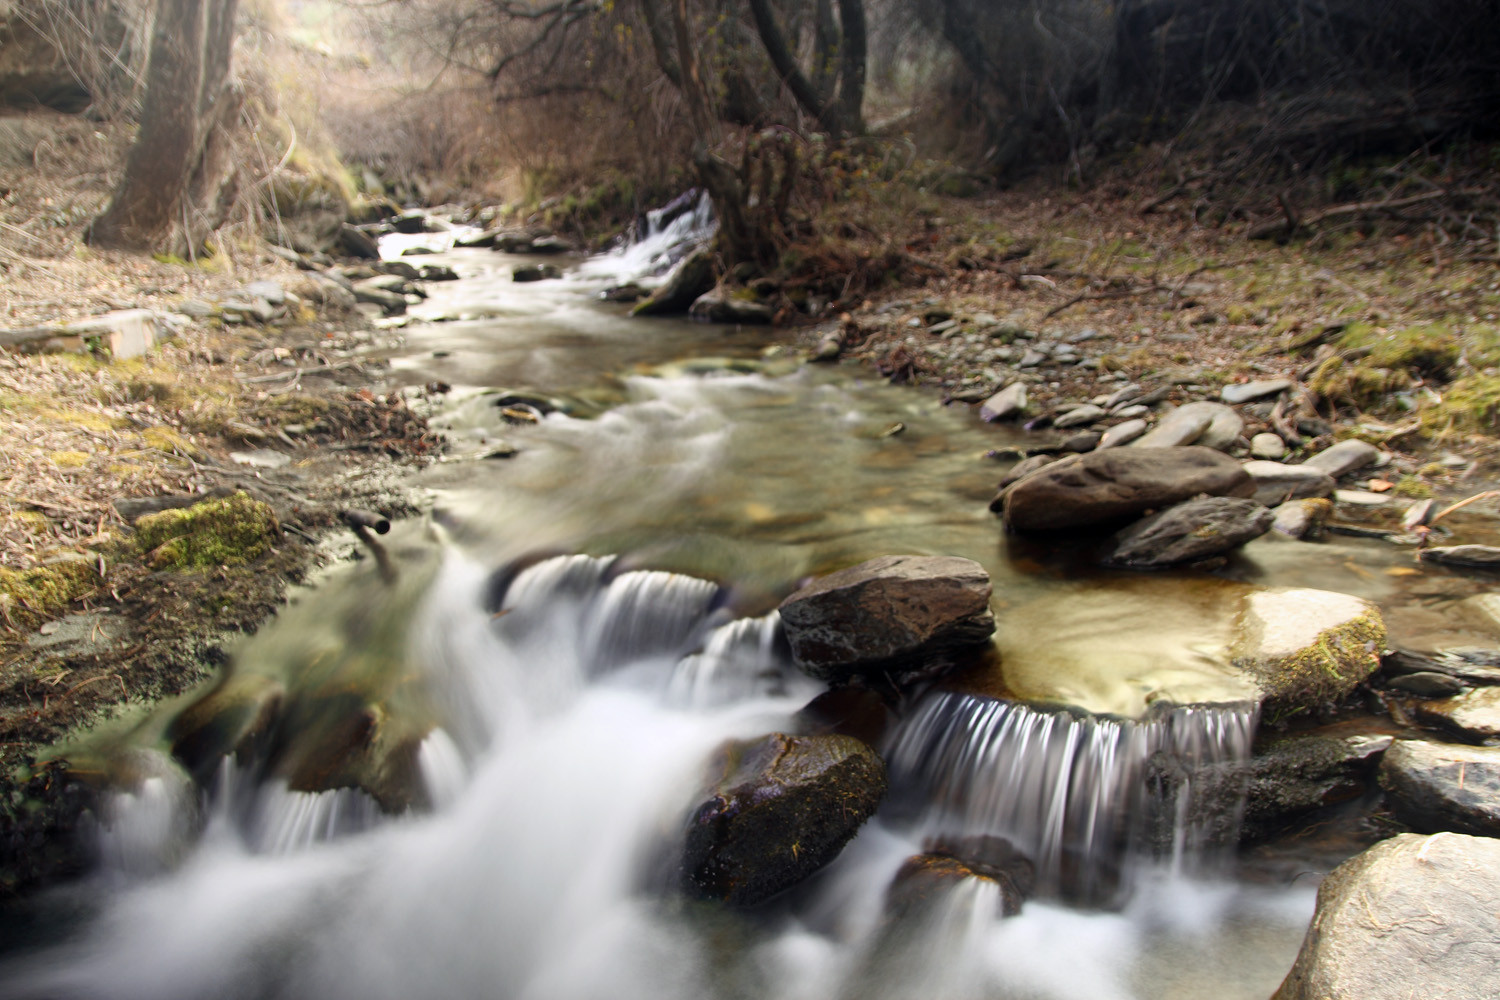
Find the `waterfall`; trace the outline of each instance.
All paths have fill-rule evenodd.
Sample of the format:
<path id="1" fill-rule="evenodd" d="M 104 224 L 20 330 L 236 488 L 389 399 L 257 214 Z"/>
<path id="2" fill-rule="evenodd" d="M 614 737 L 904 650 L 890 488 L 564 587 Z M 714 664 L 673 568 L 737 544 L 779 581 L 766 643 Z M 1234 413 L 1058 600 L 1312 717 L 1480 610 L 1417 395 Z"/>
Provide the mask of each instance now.
<path id="1" fill-rule="evenodd" d="M 629 238 L 611 252 L 597 256 L 580 264 L 575 274 L 592 281 L 607 280 L 616 284 L 635 282 L 650 284 L 661 279 L 670 268 L 694 249 L 705 244 L 716 233 L 718 225 L 708 193 L 695 188 L 686 192 L 666 205 L 648 212 L 637 221 Z"/>
<path id="2" fill-rule="evenodd" d="M 1253 706 L 1175 706 L 1140 721 L 1038 710 L 1019 703 L 949 692 L 930 694 L 891 737 L 887 753 L 895 798 L 917 821 L 930 843 L 982 843 L 982 838 L 1000 838 L 1034 863 L 1042 892 L 1097 902 L 1119 900 L 1129 885 L 1131 861 L 1153 854 L 1163 824 L 1170 832 L 1168 848 L 1174 869 L 1192 871 L 1208 845 L 1207 829 L 1194 807 L 1192 774 L 1203 769 L 1248 759 L 1256 718 Z M 1164 771 L 1180 780 L 1162 781 Z"/>

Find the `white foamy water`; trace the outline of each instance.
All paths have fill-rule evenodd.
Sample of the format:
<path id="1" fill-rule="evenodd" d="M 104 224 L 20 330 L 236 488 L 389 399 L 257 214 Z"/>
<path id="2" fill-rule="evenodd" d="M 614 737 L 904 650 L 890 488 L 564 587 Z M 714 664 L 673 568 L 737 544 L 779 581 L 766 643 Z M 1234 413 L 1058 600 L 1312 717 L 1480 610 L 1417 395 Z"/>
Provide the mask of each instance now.
<path id="1" fill-rule="evenodd" d="M 787 729 L 810 690 L 787 669 L 771 617 L 722 622 L 713 584 L 676 574 L 615 571 L 614 560 L 569 556 L 537 563 L 491 595 L 502 615 L 481 605 L 483 570 L 450 556 L 411 635 L 413 662 L 468 720 L 430 734 L 419 755 L 432 811 L 381 820 L 361 792 L 295 793 L 273 783 L 246 788 L 246 773 L 225 766 L 201 839 L 166 866 L 119 873 L 75 939 L 5 969 L 0 996 L 171 1000 L 195 998 L 305 998 L 514 997 L 538 1000 L 642 998 L 1031 997 L 1057 1000 L 1183 996 L 1264 997 L 1289 964 L 1310 908 L 1310 893 L 1268 893 L 1145 869 L 1125 910 L 1084 912 L 1032 900 L 1018 917 L 1002 919 L 993 883 L 964 883 L 919 919 L 892 921 L 883 905 L 893 875 L 931 832 L 920 823 L 873 821 L 829 868 L 756 916 L 718 915 L 677 898 L 672 858 L 707 759 L 723 741 Z M 1005 740 L 980 719 L 933 737 L 939 728 L 927 712 L 916 715 L 893 751 L 897 782 L 925 739 L 928 757 L 959 754 L 954 770 L 972 791 Z M 969 821 L 1027 839 L 993 796 L 962 811 Z M 142 819 L 171 800 L 148 782 L 120 826 L 160 831 Z M 1193 752 L 1194 739 L 1165 733 L 1145 738 L 1156 750 Z M 962 789 L 956 785 L 933 797 L 936 814 L 951 814 Z M 1218 747 L 1213 728 L 1171 719 L 1161 725 L 1199 733 Z M 1104 773 L 1080 767 L 1072 781 L 1110 784 Z M 1033 840 L 1044 853 L 1050 834 L 1035 830 Z M 1117 751 L 1123 770 L 1137 751 Z"/>

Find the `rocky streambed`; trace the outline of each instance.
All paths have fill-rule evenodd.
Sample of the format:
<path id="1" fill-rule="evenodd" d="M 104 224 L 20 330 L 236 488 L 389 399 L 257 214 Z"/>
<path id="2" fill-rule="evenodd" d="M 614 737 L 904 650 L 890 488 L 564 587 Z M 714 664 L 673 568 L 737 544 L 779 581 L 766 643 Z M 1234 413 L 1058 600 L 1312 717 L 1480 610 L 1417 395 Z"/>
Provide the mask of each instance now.
<path id="1" fill-rule="evenodd" d="M 1473 896 L 1449 877 L 1486 849 L 1486 694 L 1498 688 L 1483 569 L 1416 556 L 1491 540 L 1476 510 L 1378 513 L 1353 492 L 1398 459 L 1358 441 L 1279 463 L 1243 435 L 1288 384 L 1251 398 L 1200 403 L 1127 382 L 1025 429 L 1006 418 L 1029 403 L 1014 388 L 953 405 L 851 367 L 810 365 L 760 332 L 622 315 L 627 307 L 595 298 L 622 275 L 584 269 L 514 281 L 532 258 L 474 245 L 421 257 L 460 276 L 410 303 L 389 389 L 444 386 L 427 411 L 449 438 L 449 455 L 421 477 L 435 500 L 427 523 L 397 524 L 374 557 L 345 568 L 241 649 L 216 685 L 127 733 L 106 734 L 84 753 L 121 789 L 102 808 L 102 856 L 126 889 L 62 945 L 15 965 L 14 995 L 394 996 L 496 982 L 556 994 L 910 996 L 924 984 L 952 996 L 1268 996 L 1291 968 L 1282 995 L 1373 995 L 1369 934 L 1342 901 L 1379 891 L 1401 936 L 1407 899 L 1433 899 L 1428 917 L 1469 948 Z M 1444 962 L 1416 930 L 1378 980 L 1402 996 Z M 1312 909 L 1306 877 L 1379 842 L 1330 878 L 1301 958 L 1296 951 Z M 1456 963 L 1452 980 L 1482 997 L 1489 984 Z"/>

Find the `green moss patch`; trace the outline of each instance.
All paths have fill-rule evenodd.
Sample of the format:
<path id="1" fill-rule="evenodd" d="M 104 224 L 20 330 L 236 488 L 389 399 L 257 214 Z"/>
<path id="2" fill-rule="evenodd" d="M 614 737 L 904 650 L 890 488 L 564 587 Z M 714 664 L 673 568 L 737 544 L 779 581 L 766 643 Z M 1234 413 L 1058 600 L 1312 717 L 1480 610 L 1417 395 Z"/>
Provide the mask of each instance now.
<path id="1" fill-rule="evenodd" d="M 1467 377 L 1455 382 L 1443 395 L 1441 401 L 1425 408 L 1421 415 L 1423 430 L 1430 435 L 1442 435 L 1454 433 L 1493 433 L 1500 429 L 1500 376 L 1479 374 Z"/>
<path id="2" fill-rule="evenodd" d="M 1368 364 L 1375 368 L 1414 372 L 1428 376 L 1446 376 L 1451 372 L 1461 356 L 1461 345 L 1457 334 L 1449 327 L 1438 324 L 1420 325 L 1398 330 L 1388 330 L 1365 323 L 1354 323 L 1347 328 L 1340 340 L 1340 345 L 1347 349 L 1369 349 Z"/>
<path id="3" fill-rule="evenodd" d="M 1308 381 L 1308 385 L 1318 396 L 1331 405 L 1350 405 L 1363 410 L 1378 409 L 1389 394 L 1409 387 L 1411 381 L 1404 373 L 1386 368 L 1351 363 L 1335 355 L 1321 363 Z"/>
<path id="4" fill-rule="evenodd" d="M 167 511 L 143 517 L 136 523 L 136 543 L 154 569 L 180 569 L 240 564 L 257 558 L 266 552 L 279 532 L 279 525 L 271 507 L 241 491 L 225 498 L 206 501 L 184 509 Z"/>
<path id="5" fill-rule="evenodd" d="M 0 612 L 5 624 L 17 629 L 30 629 L 63 613 L 74 600 L 96 589 L 99 582 L 97 571 L 91 563 L 80 559 L 71 559 L 29 570 L 21 571 L 0 569 Z"/>

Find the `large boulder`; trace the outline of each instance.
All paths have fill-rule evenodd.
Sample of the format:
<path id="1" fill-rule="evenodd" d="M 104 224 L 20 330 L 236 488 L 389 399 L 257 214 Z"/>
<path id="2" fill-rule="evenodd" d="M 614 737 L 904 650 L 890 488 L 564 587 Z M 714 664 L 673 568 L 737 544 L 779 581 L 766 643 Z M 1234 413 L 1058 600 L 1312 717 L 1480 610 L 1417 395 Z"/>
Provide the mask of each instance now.
<path id="1" fill-rule="evenodd" d="M 1098 451 L 1049 465 L 1011 487 L 1002 503 L 1006 525 L 1017 531 L 1042 531 L 1115 524 L 1199 495 L 1249 497 L 1253 491 L 1253 482 L 1236 461 L 1212 449 L 1192 446 L 1168 448 L 1121 448 Z"/>
<path id="2" fill-rule="evenodd" d="M 991 581 L 979 563 L 956 557 L 891 556 L 872 560 L 817 579 L 785 599 L 778 610 L 796 662 L 803 671 L 820 680 L 839 682 L 873 674 L 916 672 L 956 650 L 984 643 L 994 632 L 994 619 L 989 606 Z"/>
<path id="3" fill-rule="evenodd" d="M 1399 740 L 1386 752 L 1378 775 L 1394 813 L 1404 823 L 1422 832 L 1451 831 L 1479 836 L 1500 837 L 1500 749 L 1458 746 L 1418 740 Z"/>
<path id="4" fill-rule="evenodd" d="M 735 906 L 753 906 L 797 884 L 835 858 L 883 798 L 887 785 L 885 764 L 869 746 L 854 738 L 840 735 L 792 736 L 777 733 L 749 742 L 732 742 L 723 748 L 715 761 L 711 792 L 689 817 L 683 858 L 682 879 L 684 890 L 697 897 L 720 900 Z"/>
<path id="5" fill-rule="evenodd" d="M 654 315 L 686 312 L 699 297 L 711 289 L 714 283 L 713 266 L 713 254 L 706 247 L 693 252 L 679 262 L 661 286 L 649 296 L 635 305 L 631 310 L 631 315 Z"/>
<path id="6" fill-rule="evenodd" d="M 1406 834 L 1382 842 L 1336 868 L 1320 885 L 1317 909 L 1294 966 L 1272 1000 L 1408 1000 L 1417 997 L 1451 1000 L 1491 1000 L 1500 988 L 1500 939 L 1496 932 L 1496 900 L 1500 898 L 1500 840 L 1445 833 L 1428 837 Z"/>
<path id="7" fill-rule="evenodd" d="M 1386 642 L 1386 631 L 1380 612 L 1372 602 L 1340 593 L 1302 588 L 1275 588 L 1249 593 L 1235 627 L 1231 661 L 1253 678 L 1272 717 L 1303 711 L 1345 698 L 1380 665 L 1379 655 Z"/>
<path id="8" fill-rule="evenodd" d="M 1140 569 L 1152 569 L 1200 561 L 1224 554 L 1268 532 L 1274 518 L 1269 509 L 1253 500 L 1228 497 L 1206 497 L 1181 503 L 1143 519 L 1117 533 L 1111 540 L 1104 558 L 1107 564 Z"/>

